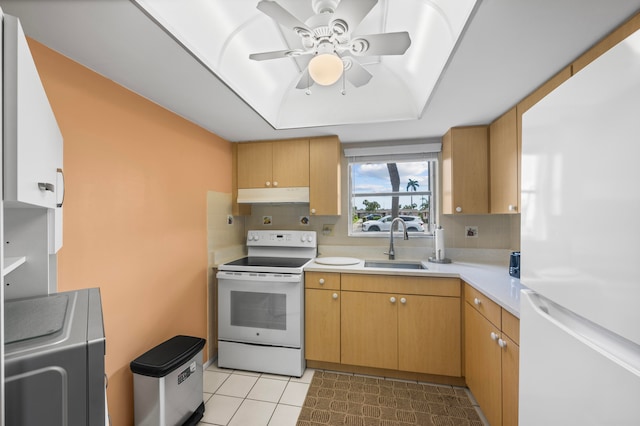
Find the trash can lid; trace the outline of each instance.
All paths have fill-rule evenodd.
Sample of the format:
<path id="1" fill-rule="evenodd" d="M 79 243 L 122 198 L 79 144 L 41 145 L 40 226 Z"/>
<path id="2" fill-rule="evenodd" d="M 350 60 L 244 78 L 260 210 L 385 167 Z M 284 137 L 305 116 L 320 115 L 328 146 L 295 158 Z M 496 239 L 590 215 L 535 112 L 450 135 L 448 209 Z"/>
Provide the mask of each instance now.
<path id="1" fill-rule="evenodd" d="M 164 342 L 141 355 L 130 363 L 131 372 L 146 376 L 155 377 L 163 377 L 182 365 L 194 356 L 203 348 L 206 341 L 205 339 L 190 336 L 178 335 Z"/>

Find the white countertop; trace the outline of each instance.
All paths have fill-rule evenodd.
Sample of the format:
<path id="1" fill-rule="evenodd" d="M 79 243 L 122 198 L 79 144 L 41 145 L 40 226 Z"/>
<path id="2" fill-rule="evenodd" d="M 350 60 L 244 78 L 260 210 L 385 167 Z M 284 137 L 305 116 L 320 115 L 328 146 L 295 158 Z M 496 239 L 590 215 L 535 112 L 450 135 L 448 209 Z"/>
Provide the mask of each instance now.
<path id="1" fill-rule="evenodd" d="M 520 290 L 524 288 L 519 279 L 511 277 L 508 272 L 508 267 L 498 263 L 475 260 L 454 261 L 448 264 L 441 264 L 422 261 L 423 265 L 428 269 L 423 269 L 369 268 L 364 268 L 364 258 L 359 263 L 352 265 L 323 265 L 314 261 L 305 267 L 305 271 L 320 271 L 347 273 L 355 273 L 378 274 L 404 276 L 421 276 L 454 277 L 460 278 L 467 283 L 481 292 L 508 311 L 519 318 L 520 308 Z"/>

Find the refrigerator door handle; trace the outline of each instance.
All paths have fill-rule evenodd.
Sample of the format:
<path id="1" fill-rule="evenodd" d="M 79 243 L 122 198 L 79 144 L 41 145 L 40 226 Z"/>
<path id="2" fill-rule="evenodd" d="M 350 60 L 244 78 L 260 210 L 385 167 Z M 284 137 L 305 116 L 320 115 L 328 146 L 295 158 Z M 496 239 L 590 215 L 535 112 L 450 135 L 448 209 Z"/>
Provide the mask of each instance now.
<path id="1" fill-rule="evenodd" d="M 555 325 L 571 336 L 627 370 L 631 373 L 640 377 L 640 346 L 574 313 L 531 290 L 522 290 L 522 300 L 526 303 L 528 302 L 538 315 Z"/>

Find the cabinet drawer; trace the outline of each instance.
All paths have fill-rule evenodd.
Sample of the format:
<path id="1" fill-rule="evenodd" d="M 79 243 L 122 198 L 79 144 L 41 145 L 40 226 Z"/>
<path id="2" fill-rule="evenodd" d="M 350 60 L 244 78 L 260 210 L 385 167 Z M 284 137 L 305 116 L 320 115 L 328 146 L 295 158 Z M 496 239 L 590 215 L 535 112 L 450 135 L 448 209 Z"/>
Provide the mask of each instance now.
<path id="1" fill-rule="evenodd" d="M 305 288 L 310 289 L 319 289 L 340 290 L 340 273 L 330 272 L 305 272 Z"/>
<path id="2" fill-rule="evenodd" d="M 366 275 L 368 274 L 342 274 L 342 290 L 371 292 L 380 293 L 405 294 L 445 296 L 460 297 L 460 280 L 456 278 L 422 277 L 412 276 Z"/>
<path id="3" fill-rule="evenodd" d="M 520 324 L 519 319 L 503 308 L 502 309 L 502 331 L 517 344 L 519 345 L 519 338 Z"/>
<path id="4" fill-rule="evenodd" d="M 467 284 L 465 286 L 465 301 L 468 303 L 497 327 L 501 329 L 501 312 L 502 308 L 497 304 L 491 300 L 485 295 Z"/>

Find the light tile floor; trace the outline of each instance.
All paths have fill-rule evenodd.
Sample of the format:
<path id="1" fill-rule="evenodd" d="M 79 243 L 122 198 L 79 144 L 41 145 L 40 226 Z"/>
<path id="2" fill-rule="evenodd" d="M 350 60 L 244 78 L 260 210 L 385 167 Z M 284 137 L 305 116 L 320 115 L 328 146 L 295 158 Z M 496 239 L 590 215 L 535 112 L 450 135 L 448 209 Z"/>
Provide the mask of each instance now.
<path id="1" fill-rule="evenodd" d="M 220 426 L 295 426 L 315 370 L 307 369 L 301 378 L 218 368 L 215 364 L 208 367 L 203 373 L 203 385 L 205 408 L 204 416 L 198 425 L 203 426 L 215 425 Z"/>

